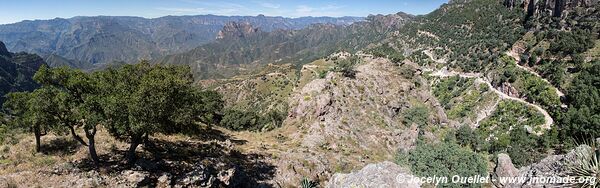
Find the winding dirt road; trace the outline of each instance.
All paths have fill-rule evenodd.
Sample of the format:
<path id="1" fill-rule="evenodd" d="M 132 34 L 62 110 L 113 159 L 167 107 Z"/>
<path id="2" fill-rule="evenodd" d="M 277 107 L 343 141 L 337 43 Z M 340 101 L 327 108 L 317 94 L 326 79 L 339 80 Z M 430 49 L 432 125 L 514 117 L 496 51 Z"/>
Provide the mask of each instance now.
<path id="1" fill-rule="evenodd" d="M 545 129 L 550 129 L 554 121 L 547 111 L 539 106 L 540 105 L 533 104 L 520 98 L 510 96 L 502 92 L 496 88 L 491 85 L 490 81 L 479 73 L 464 73 L 452 71 L 448 71 L 446 67 L 445 67 L 440 70 L 435 71 L 430 74 L 431 76 L 440 77 L 442 78 L 447 77 L 458 76 L 464 78 L 475 78 L 475 82 L 486 84 L 490 89 L 500 97 L 500 99 L 512 100 L 520 102 L 533 107 L 538 111 L 544 116 L 545 122 L 541 127 Z M 492 113 L 484 113 L 488 115 L 487 116 L 479 117 L 478 116 L 476 124 L 478 127 L 479 121 L 484 119 L 491 114 Z M 542 134 L 541 132 L 535 132 L 532 127 L 526 127 L 529 133 Z M 495 105 L 499 105 L 497 101 Z M 496 108 L 491 108 L 494 109 Z"/>

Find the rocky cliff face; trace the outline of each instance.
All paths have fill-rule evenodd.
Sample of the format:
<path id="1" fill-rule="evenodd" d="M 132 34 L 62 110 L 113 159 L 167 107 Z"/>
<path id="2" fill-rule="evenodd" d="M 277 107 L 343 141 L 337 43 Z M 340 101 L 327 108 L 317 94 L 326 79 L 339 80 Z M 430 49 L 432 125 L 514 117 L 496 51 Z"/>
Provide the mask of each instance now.
<path id="1" fill-rule="evenodd" d="M 259 28 L 254 28 L 250 23 L 246 22 L 230 22 L 226 24 L 225 25 L 222 30 L 218 32 L 216 39 L 233 38 L 237 37 L 242 38 L 243 38 L 249 35 L 259 32 Z"/>
<path id="2" fill-rule="evenodd" d="M 0 56 L 10 56 L 10 54 L 7 49 L 4 43 L 0 41 Z"/>
<path id="3" fill-rule="evenodd" d="M 45 65 L 45 63 L 43 59 L 37 55 L 24 53 L 11 53 L 7 51 L 5 46 L 3 42 L 0 42 L 0 104 L 4 103 L 4 97 L 7 93 L 17 91 L 30 91 L 38 87 L 38 85 L 32 78 L 33 76 L 40 66 Z"/>
<path id="4" fill-rule="evenodd" d="M 593 6 L 599 2 L 598 0 L 504 0 L 503 4 L 510 8 L 518 8 L 523 9 L 526 13 L 528 17 L 546 16 L 547 15 L 554 17 L 564 17 L 578 7 L 588 8 Z"/>

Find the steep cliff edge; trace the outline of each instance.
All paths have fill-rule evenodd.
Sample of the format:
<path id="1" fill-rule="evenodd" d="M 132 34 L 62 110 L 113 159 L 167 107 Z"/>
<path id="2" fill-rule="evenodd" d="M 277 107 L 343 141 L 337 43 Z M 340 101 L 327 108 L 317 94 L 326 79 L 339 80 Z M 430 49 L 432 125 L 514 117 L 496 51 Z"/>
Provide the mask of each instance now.
<path id="1" fill-rule="evenodd" d="M 42 58 L 38 56 L 33 54 L 21 53 L 11 53 L 6 50 L 4 43 L 0 41 L 0 104 L 4 103 L 4 96 L 10 92 L 21 91 L 30 91 L 38 87 L 38 85 L 32 78 L 35 73 L 39 67 L 46 64 Z"/>

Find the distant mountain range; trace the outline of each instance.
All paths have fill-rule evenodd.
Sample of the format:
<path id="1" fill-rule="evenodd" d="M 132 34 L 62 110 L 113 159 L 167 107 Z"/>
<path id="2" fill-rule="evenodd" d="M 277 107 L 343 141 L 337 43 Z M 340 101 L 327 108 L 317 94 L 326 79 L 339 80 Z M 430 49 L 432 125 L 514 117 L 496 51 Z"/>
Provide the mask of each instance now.
<path id="1" fill-rule="evenodd" d="M 153 59 L 152 63 L 171 64 L 183 64 L 190 65 L 198 79 L 211 78 L 227 78 L 245 72 L 250 72 L 270 63 L 282 64 L 291 63 L 300 66 L 338 51 L 356 51 L 385 38 L 414 18 L 415 16 L 403 13 L 386 15 L 371 15 L 364 20 L 350 25 L 316 24 L 297 30 L 286 30 L 264 31 L 260 27 L 247 22 L 233 22 L 225 26 L 219 33 L 217 41 L 202 45 L 186 52 L 169 55 L 159 58 Z"/>
<path id="2" fill-rule="evenodd" d="M 278 30 L 295 30 L 305 28 L 311 25 L 320 23 L 338 25 L 348 25 L 364 19 L 359 17 L 343 17 L 339 18 L 325 17 L 310 17 L 292 18 L 260 16 L 224 16 L 203 15 L 199 16 L 170 16 L 152 19 L 137 17 L 111 17 L 107 16 L 87 17 L 76 17 L 68 19 L 59 18 L 47 20 L 24 21 L 12 24 L 0 25 L 0 41 L 4 41 L 9 50 L 17 52 L 21 51 L 38 54 L 46 58 L 50 65 L 70 65 L 75 64 L 76 68 L 88 67 L 92 65 L 109 63 L 115 61 L 135 62 L 141 59 L 148 59 L 175 53 L 184 52 L 215 40 L 219 32 L 227 23 L 234 22 L 248 23 L 267 32 Z"/>

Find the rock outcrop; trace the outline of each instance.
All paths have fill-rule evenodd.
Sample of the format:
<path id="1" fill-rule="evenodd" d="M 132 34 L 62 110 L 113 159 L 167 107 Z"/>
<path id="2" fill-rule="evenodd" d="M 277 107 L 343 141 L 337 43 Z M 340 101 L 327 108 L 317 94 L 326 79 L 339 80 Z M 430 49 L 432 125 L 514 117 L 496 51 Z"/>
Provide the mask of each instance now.
<path id="1" fill-rule="evenodd" d="M 496 166 L 494 170 L 494 178 L 498 179 L 503 178 L 513 177 L 517 177 L 521 174 L 519 174 L 519 170 L 514 166 L 510 157 L 506 154 L 498 154 L 498 157 Z M 496 181 L 494 185 L 498 187 L 508 187 L 515 186 L 507 182 L 502 182 Z"/>
<path id="2" fill-rule="evenodd" d="M 416 105 L 427 106 L 432 110 L 426 120 L 433 123 L 441 122 L 434 107 L 426 102 L 429 98 L 433 98 L 425 84 L 415 84 L 423 81 L 420 76 L 406 74 L 416 72 L 416 68 L 409 65 L 398 66 L 386 59 L 363 57 L 364 63 L 359 64 L 353 69 L 357 72 L 354 78 L 344 77 L 341 73 L 330 72 L 323 78 L 317 78 L 295 89 L 288 103 L 290 107 L 287 118 L 282 126 L 287 130 L 286 134 L 294 147 L 288 149 L 277 155 L 278 159 L 270 162 L 279 167 L 276 172 L 275 181 L 285 185 L 297 182 L 303 177 L 321 181 L 326 181 L 334 172 L 347 172 L 361 168 L 369 164 L 393 159 L 398 150 L 407 150 L 413 147 L 420 131 L 417 124 L 403 124 L 403 113 Z M 309 67 L 302 70 L 312 72 L 313 67 Z"/>
<path id="3" fill-rule="evenodd" d="M 10 56 L 10 54 L 7 49 L 4 43 L 0 41 L 0 56 Z"/>
<path id="4" fill-rule="evenodd" d="M 567 177 L 570 173 L 570 166 L 584 159 L 577 153 L 581 153 L 591 149 L 588 145 L 582 145 L 566 154 L 560 155 L 551 155 L 536 163 L 521 168 L 517 171 L 508 155 L 504 154 L 498 154 L 498 161 L 494 170 L 492 177 L 498 180 L 493 184 L 497 187 L 554 187 L 564 187 L 566 184 L 549 184 L 546 182 L 538 182 L 542 180 L 534 180 L 534 178 L 547 177 Z M 513 177 L 513 182 L 508 182 L 511 180 L 505 179 L 502 181 L 501 177 Z"/>
<path id="5" fill-rule="evenodd" d="M 4 97 L 7 93 L 17 91 L 31 91 L 38 87 L 38 84 L 32 78 L 39 68 L 41 66 L 46 64 L 42 58 L 38 56 L 33 54 L 22 53 L 11 53 L 6 50 L 6 48 L 2 42 L 0 42 L 0 104 L 4 102 Z"/>
<path id="6" fill-rule="evenodd" d="M 368 187 L 391 188 L 416 188 L 420 187 L 420 183 L 411 181 L 414 176 L 407 170 L 389 161 L 385 161 L 377 164 L 369 164 L 359 171 L 347 174 L 342 174 L 338 173 L 334 174 L 326 186 L 327 187 L 335 188 L 342 187 Z"/>
<path id="7" fill-rule="evenodd" d="M 218 39 L 233 38 L 243 38 L 254 33 L 260 32 L 258 28 L 254 28 L 250 23 L 246 22 L 230 22 L 226 24 L 225 25 L 222 30 L 218 33 L 216 38 Z"/>

